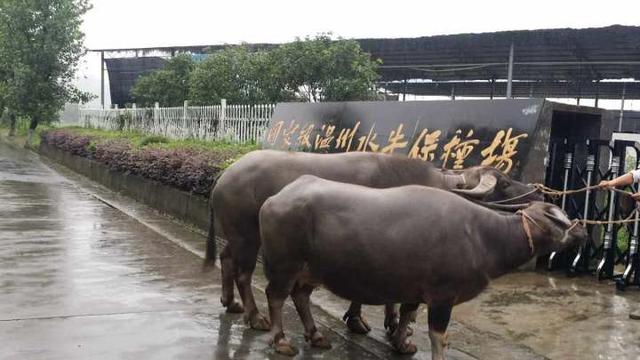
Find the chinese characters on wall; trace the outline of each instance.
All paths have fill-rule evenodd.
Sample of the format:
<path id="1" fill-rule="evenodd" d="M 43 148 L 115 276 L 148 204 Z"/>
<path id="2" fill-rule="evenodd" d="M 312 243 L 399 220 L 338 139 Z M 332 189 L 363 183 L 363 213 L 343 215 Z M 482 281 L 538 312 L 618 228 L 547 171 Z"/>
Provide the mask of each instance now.
<path id="1" fill-rule="evenodd" d="M 493 166 L 505 173 L 509 173 L 513 167 L 519 141 L 528 137 L 527 133 L 515 134 L 512 128 L 497 131 L 494 137 L 487 146 L 481 146 L 481 140 L 475 137 L 472 129 L 457 129 L 450 138 L 445 139 L 441 130 L 424 128 L 412 142 L 407 136 L 403 123 L 399 125 L 389 133 L 388 138 L 379 138 L 374 123 L 368 131 L 361 130 L 361 123 L 357 122 L 353 127 L 337 130 L 335 125 L 327 124 L 320 126 L 314 124 L 302 125 L 293 120 L 286 124 L 282 121 L 278 121 L 271 126 L 266 135 L 266 142 L 273 147 L 280 142 L 282 148 L 289 149 L 294 144 L 304 149 L 320 152 L 339 151 L 337 152 L 366 151 L 393 154 L 397 152 L 406 151 L 408 157 L 428 161 L 441 160 L 442 168 L 451 169 L 461 169 L 475 164 L 468 164 L 464 162 L 473 154 L 480 155 L 481 165 Z M 314 130 L 318 130 L 314 136 Z"/>

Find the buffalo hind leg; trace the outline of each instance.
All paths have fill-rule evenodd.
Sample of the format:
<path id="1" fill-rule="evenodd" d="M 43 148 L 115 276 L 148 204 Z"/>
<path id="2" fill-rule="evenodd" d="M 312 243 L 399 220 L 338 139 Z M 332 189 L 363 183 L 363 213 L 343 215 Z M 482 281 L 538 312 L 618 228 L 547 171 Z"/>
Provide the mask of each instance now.
<path id="1" fill-rule="evenodd" d="M 231 247 L 228 243 L 220 254 L 221 269 L 222 277 L 222 293 L 220 301 L 228 313 L 243 313 L 244 309 L 242 305 L 234 300 L 234 285 L 236 274 L 236 270 L 231 251 Z"/>
<path id="2" fill-rule="evenodd" d="M 244 253 L 240 257 L 236 258 L 237 271 L 236 276 L 236 284 L 244 305 L 245 321 L 249 324 L 252 329 L 266 331 L 270 330 L 270 323 L 268 319 L 259 312 L 254 297 L 251 285 L 253 272 L 254 272 L 257 260 L 258 246 L 252 246 L 251 249 L 247 246 Z"/>
<path id="3" fill-rule="evenodd" d="M 386 304 L 384 309 L 385 313 L 384 327 L 390 335 L 394 333 L 398 326 L 399 322 L 399 315 L 395 304 Z M 408 326 L 406 330 L 407 332 L 407 336 L 412 336 L 413 332 L 412 328 Z M 414 323 L 415 318 L 410 321 Z"/>
<path id="4" fill-rule="evenodd" d="M 391 336 L 392 345 L 397 352 L 403 354 L 416 354 L 417 348 L 414 344 L 410 342 L 408 338 L 411 334 L 409 332 L 409 325 L 415 318 L 419 304 L 402 304 L 400 308 L 400 316 L 399 321 L 395 330 Z"/>
<path id="5" fill-rule="evenodd" d="M 329 349 L 331 348 L 331 343 L 321 332 L 317 330 L 313 317 L 310 310 L 310 296 L 314 288 L 310 285 L 306 284 L 302 285 L 296 284 L 293 289 L 291 296 L 297 311 L 305 328 L 305 332 L 304 336 L 306 341 L 310 341 L 312 346 L 320 348 Z"/>
<path id="6" fill-rule="evenodd" d="M 445 360 L 445 349 L 447 345 L 446 340 L 446 332 L 451 315 L 452 306 L 447 304 L 440 304 L 436 305 L 430 305 L 428 311 L 429 337 L 431 342 L 432 356 L 432 360 Z"/>
<path id="7" fill-rule="evenodd" d="M 294 356 L 298 353 L 298 349 L 292 345 L 285 335 L 283 329 L 282 309 L 286 299 L 291 293 L 294 281 L 294 277 L 276 275 L 274 280 L 270 280 L 265 292 L 267 297 L 271 322 L 271 330 L 270 335 L 271 339 L 271 344 L 275 349 L 277 353 L 289 356 Z"/>
<path id="8" fill-rule="evenodd" d="M 347 326 L 350 331 L 357 334 L 366 334 L 371 331 L 371 328 L 361 315 L 361 311 L 362 305 L 358 303 L 352 302 L 348 310 L 343 316 L 343 321 L 346 321 Z"/>

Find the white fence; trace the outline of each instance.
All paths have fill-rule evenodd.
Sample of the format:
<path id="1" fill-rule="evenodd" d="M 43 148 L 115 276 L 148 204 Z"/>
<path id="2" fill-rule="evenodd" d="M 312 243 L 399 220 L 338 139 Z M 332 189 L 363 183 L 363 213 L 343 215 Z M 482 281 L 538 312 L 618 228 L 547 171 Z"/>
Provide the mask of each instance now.
<path id="1" fill-rule="evenodd" d="M 258 142 L 262 139 L 271 119 L 275 105 L 226 105 L 223 100 L 222 105 L 208 106 L 192 106 L 161 108 L 157 106 L 153 108 L 101 109 L 80 109 L 80 120 L 78 125 L 85 127 L 125 131 L 137 131 L 145 134 L 160 135 L 175 139 L 226 140 L 243 143 L 250 142 Z"/>

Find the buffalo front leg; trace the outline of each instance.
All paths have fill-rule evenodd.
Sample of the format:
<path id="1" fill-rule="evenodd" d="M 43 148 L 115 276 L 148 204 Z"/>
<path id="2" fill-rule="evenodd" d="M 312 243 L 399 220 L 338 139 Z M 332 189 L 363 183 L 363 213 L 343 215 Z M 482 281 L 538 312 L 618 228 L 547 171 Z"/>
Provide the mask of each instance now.
<path id="1" fill-rule="evenodd" d="M 391 336 L 392 345 L 396 351 L 402 354 L 413 354 L 417 351 L 417 347 L 407 339 L 411 334 L 409 331 L 409 323 L 415 319 L 417 310 L 420 304 L 402 304 L 400 308 L 400 316 L 399 321 L 395 330 Z"/>
<path id="2" fill-rule="evenodd" d="M 296 284 L 293 289 L 291 296 L 297 311 L 303 323 L 305 330 L 304 336 L 306 341 L 310 341 L 312 346 L 320 348 L 329 349 L 331 348 L 331 344 L 329 340 L 325 338 L 323 334 L 317 330 L 315 323 L 310 310 L 310 296 L 313 290 L 313 286 L 306 284 L 304 285 Z"/>
<path id="3" fill-rule="evenodd" d="M 437 305 L 430 305 L 428 311 L 429 337 L 431 342 L 432 356 L 432 360 L 445 360 L 445 349 L 447 345 L 446 340 L 446 330 L 451 316 L 452 306 L 450 305 L 441 304 Z"/>
<path id="4" fill-rule="evenodd" d="M 220 254 L 222 281 L 222 293 L 220 301 L 228 313 L 243 313 L 244 309 L 242 305 L 234 300 L 234 285 L 236 269 L 231 252 L 231 248 L 228 244 Z"/>
<path id="5" fill-rule="evenodd" d="M 292 289 L 293 279 L 279 279 L 275 281 L 270 281 L 266 289 L 266 293 L 268 302 L 270 319 L 271 319 L 271 330 L 270 334 L 271 338 L 271 343 L 277 353 L 289 356 L 294 356 L 298 353 L 298 349 L 292 345 L 285 335 L 283 329 L 282 309 L 285 301 Z"/>
<path id="6" fill-rule="evenodd" d="M 245 321 L 249 324 L 251 328 L 258 330 L 267 331 L 270 329 L 270 321 L 260 313 L 257 307 L 251 285 L 252 279 L 252 275 L 255 269 L 257 258 L 258 247 L 256 246 L 251 249 L 245 249 L 245 252 L 241 256 L 236 259 L 238 270 L 236 276 L 236 282 L 244 307 L 244 315 Z"/>
<path id="7" fill-rule="evenodd" d="M 343 321 L 346 321 L 347 326 L 350 331 L 357 334 L 366 334 L 372 330 L 361 314 L 362 304 L 352 302 L 348 310 L 343 316 Z"/>

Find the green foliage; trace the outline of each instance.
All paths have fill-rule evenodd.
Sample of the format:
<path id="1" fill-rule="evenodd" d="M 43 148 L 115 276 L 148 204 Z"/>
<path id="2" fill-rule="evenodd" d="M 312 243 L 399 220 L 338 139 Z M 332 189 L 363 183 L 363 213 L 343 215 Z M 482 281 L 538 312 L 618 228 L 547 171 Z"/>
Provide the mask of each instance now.
<path id="1" fill-rule="evenodd" d="M 296 96 L 305 101 L 334 101 L 369 100 L 375 97 L 375 82 L 378 77 L 377 70 L 378 63 L 371 60 L 369 54 L 363 52 L 356 41 L 340 39 L 334 42 L 329 35 L 320 35 L 314 38 L 298 39 L 294 42 L 282 45 L 273 51 L 274 59 L 273 63 L 278 65 L 278 72 L 283 79 L 288 89 L 295 92 Z"/>
<path id="2" fill-rule="evenodd" d="M 90 9 L 89 0 L 2 0 L 0 8 L 0 83 L 4 93 L 3 102 L 22 116 L 28 117 L 31 121 L 29 128 L 33 129 L 41 122 L 48 122 L 56 119 L 58 112 L 67 101 L 89 101 L 89 95 L 80 91 L 72 84 L 79 59 L 85 52 L 83 44 L 84 35 L 80 29 L 83 14 Z"/>
<path id="3" fill-rule="evenodd" d="M 108 141 L 119 140 L 125 140 L 135 148 L 150 147 L 169 149 L 187 149 L 219 151 L 238 151 L 240 154 L 259 149 L 256 143 L 240 144 L 224 140 L 216 141 L 208 141 L 191 139 L 185 140 L 175 140 L 153 135 L 147 135 L 137 132 L 94 129 L 79 127 L 63 127 L 62 130 L 71 133 L 90 137 L 93 143 L 100 144 Z"/>
<path id="4" fill-rule="evenodd" d="M 165 106 L 180 106 L 185 99 L 191 100 L 192 104 L 205 105 L 217 104 L 224 98 L 230 104 L 255 104 L 297 100 L 302 101 L 331 101 L 370 100 L 375 98 L 375 82 L 378 78 L 377 69 L 378 63 L 371 60 L 370 55 L 363 52 L 356 41 L 339 39 L 334 41 L 329 35 L 320 35 L 314 38 L 297 39 L 296 41 L 268 50 L 253 50 L 245 46 L 227 47 L 211 54 L 200 63 L 194 64 L 190 59 L 177 61 L 180 65 L 178 69 L 187 69 L 191 71 L 178 71 L 168 69 L 173 60 L 164 69 L 140 78 L 132 91 L 137 103 L 150 107 L 156 100 Z M 188 84 L 188 88 L 182 84 Z"/>
<path id="5" fill-rule="evenodd" d="M 186 54 L 180 54 L 168 61 L 162 70 L 159 70 L 143 76 L 138 79 L 131 91 L 134 99 L 137 104 L 148 107 L 153 106 L 156 101 L 163 106 L 175 107 L 174 106 L 183 106 L 184 101 L 189 99 L 189 78 L 191 73 L 195 67 L 195 63 L 190 55 Z"/>
<path id="6" fill-rule="evenodd" d="M 628 250 L 629 244 L 630 235 L 627 227 L 625 226 L 621 226 L 618 231 L 617 234 L 617 243 L 618 247 L 621 252 Z"/>
<path id="7" fill-rule="evenodd" d="M 152 136 L 146 136 L 140 140 L 140 146 L 145 146 L 150 144 L 159 143 L 168 143 L 169 141 L 168 139 L 162 136 L 154 135 L 150 135 Z"/>
<path id="8" fill-rule="evenodd" d="M 231 104 L 254 104 L 284 101 L 287 97 L 282 85 L 274 75 L 270 55 L 264 51 L 251 51 L 245 46 L 238 47 L 229 47 L 211 54 L 197 66 L 190 79 L 191 100 L 196 104 L 217 104 L 224 98 Z"/>

